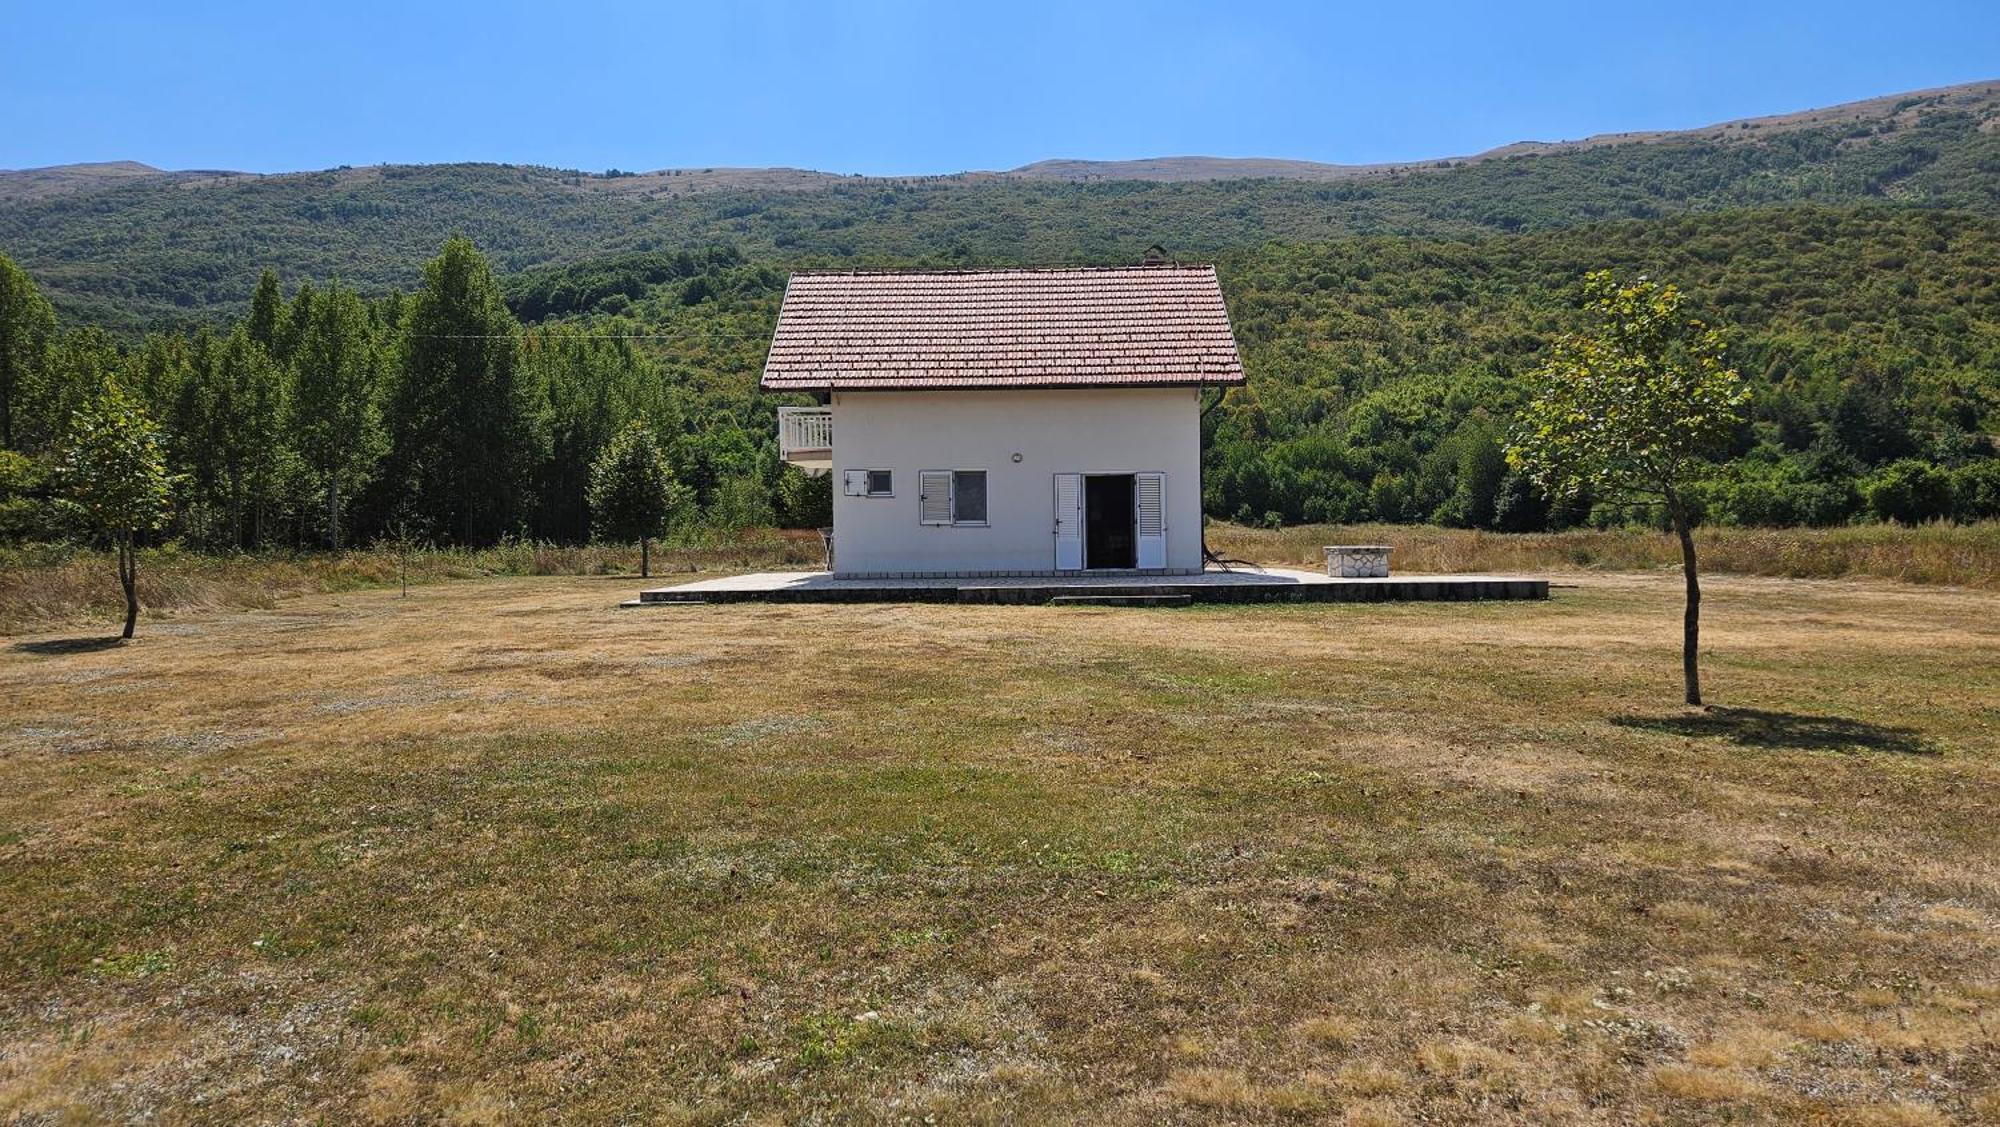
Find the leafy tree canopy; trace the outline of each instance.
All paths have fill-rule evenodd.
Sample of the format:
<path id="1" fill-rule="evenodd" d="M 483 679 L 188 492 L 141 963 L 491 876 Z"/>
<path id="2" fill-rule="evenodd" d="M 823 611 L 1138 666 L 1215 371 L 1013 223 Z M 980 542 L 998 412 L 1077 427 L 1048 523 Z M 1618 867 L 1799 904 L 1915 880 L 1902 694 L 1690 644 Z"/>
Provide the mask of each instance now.
<path id="1" fill-rule="evenodd" d="M 593 526 L 599 538 L 630 541 L 663 536 L 679 490 L 666 457 L 649 426 L 636 421 L 621 429 L 604 448 L 593 464 L 589 490 L 589 500 Z"/>
<path id="2" fill-rule="evenodd" d="M 105 535 L 118 536 L 160 528 L 171 511 L 171 482 L 158 429 L 144 409 L 112 380 L 106 380 L 99 393 L 74 414 L 60 463 L 58 481 L 67 501 L 89 529 Z"/>
<path id="3" fill-rule="evenodd" d="M 1532 391 L 1508 446 L 1509 461 L 1552 495 L 1574 495 L 1582 490 L 1614 503 L 1630 500 L 1678 506 L 1705 462 L 1724 450 L 1743 417 L 1749 394 L 1740 375 L 1725 363 L 1722 335 L 1687 312 L 1683 294 L 1675 286 L 1641 279 L 1625 285 L 1601 270 L 1583 279 L 1584 304 L 1595 318 L 1594 332 L 1565 334 L 1556 341 L 1551 359 L 1531 377 Z"/>

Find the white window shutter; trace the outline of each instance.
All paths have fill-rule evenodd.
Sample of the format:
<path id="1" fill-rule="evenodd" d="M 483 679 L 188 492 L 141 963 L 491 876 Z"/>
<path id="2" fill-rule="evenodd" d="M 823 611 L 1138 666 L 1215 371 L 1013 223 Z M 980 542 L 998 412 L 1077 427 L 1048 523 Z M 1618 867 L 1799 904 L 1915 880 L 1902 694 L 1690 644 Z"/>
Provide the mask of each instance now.
<path id="1" fill-rule="evenodd" d="M 1135 475 L 1136 538 L 1137 542 L 1136 564 L 1139 569 L 1162 569 L 1166 567 L 1166 533 L 1164 491 L 1164 473 L 1140 473 Z"/>
<path id="2" fill-rule="evenodd" d="M 1055 565 L 1057 570 L 1070 571 L 1081 570 L 1083 566 L 1083 499 L 1082 474 L 1055 474 L 1055 528 Z"/>
<path id="3" fill-rule="evenodd" d="M 925 470 L 920 472 L 920 523 L 927 525 L 943 525 L 951 523 L 951 491 L 952 475 L 950 471 Z"/>
<path id="4" fill-rule="evenodd" d="M 847 496 L 865 496 L 867 492 L 867 470 L 850 469 L 843 471 L 843 493 Z"/>

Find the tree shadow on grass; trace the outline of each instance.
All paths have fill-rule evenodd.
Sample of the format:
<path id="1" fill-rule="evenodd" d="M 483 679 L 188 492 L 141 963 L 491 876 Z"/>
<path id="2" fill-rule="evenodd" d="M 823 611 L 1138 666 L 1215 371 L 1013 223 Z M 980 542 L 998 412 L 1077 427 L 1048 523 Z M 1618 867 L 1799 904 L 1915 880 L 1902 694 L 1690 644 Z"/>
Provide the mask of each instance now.
<path id="1" fill-rule="evenodd" d="M 108 637 L 69 638 L 15 643 L 11 648 L 17 652 L 51 656 L 57 656 L 95 652 L 116 648 L 125 644 L 125 640 L 116 636 Z"/>
<path id="2" fill-rule="evenodd" d="M 1880 725 L 1845 717 L 1812 715 L 1759 709 L 1712 707 L 1697 713 L 1651 717 L 1614 717 L 1611 722 L 1617 726 L 1698 738 L 1722 738 L 1747 747 L 1776 750 L 1803 750 L 1845 752 L 1881 752 L 1933 756 L 1943 753 L 1914 728 Z"/>

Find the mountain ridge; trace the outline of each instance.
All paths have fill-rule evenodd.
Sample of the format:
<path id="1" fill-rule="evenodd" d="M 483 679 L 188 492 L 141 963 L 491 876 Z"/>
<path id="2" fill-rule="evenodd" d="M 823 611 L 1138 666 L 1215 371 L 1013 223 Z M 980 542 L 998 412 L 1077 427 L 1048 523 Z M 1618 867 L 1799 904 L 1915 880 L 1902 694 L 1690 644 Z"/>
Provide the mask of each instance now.
<path id="1" fill-rule="evenodd" d="M 1349 164 L 1280 157 L 1224 157 L 1196 154 L 1120 159 L 1050 157 L 1010 169 L 891 175 L 852 174 L 792 167 L 681 167 L 599 173 L 506 162 L 435 162 L 357 166 L 266 173 L 204 169 L 169 170 L 130 160 L 73 163 L 21 169 L 0 169 L 0 199 L 113 185 L 151 176 L 187 182 L 245 178 L 264 180 L 346 174 L 358 180 L 380 170 L 469 166 L 552 171 L 603 182 L 618 194 L 638 194 L 665 181 L 678 190 L 798 190 L 842 184 L 980 180 L 1184 182 L 1247 179 L 1289 179 L 1324 181 L 1377 177 L 1528 155 L 1546 155 L 1615 145 L 1645 144 L 1702 139 L 1745 142 L 1761 135 L 1860 120 L 1896 120 L 1926 106 L 1984 112 L 1984 128 L 2000 130 L 2000 78 L 1901 92 L 1804 110 L 1734 119 L 1684 129 L 1611 132 L 1555 141 L 1523 139 L 1473 153 L 1402 161 Z"/>
<path id="2" fill-rule="evenodd" d="M 1175 180 L 1273 177 L 1328 180 L 1375 176 L 1526 155 L 1541 155 L 1614 145 L 1706 138 L 1722 140 L 1750 139 L 1747 134 L 1761 130 L 1782 131 L 1834 124 L 1845 120 L 1890 119 L 1926 103 L 1942 107 L 2000 109 L 2000 80 L 1977 81 L 1885 95 L 1806 110 L 1736 119 L 1678 130 L 1623 131 L 1558 141 L 1520 140 L 1471 154 L 1368 164 L 1337 164 L 1285 158 L 1231 158 L 1197 155 L 1116 160 L 1050 158 L 1011 170 L 1003 175 L 1024 177 Z M 2000 128 L 2000 113 L 1989 113 L 1988 128 Z"/>

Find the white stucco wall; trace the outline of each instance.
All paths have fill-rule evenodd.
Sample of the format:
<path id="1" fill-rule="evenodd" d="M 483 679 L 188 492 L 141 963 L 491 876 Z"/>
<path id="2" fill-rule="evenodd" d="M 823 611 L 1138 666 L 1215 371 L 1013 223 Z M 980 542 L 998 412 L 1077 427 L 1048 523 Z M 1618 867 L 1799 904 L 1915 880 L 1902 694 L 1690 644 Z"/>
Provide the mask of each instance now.
<path id="1" fill-rule="evenodd" d="M 1166 474 L 1167 569 L 1200 571 L 1199 394 L 1193 387 L 1011 391 L 849 392 L 833 394 L 835 570 L 840 574 L 921 572 L 1050 571 L 1054 570 L 1054 474 L 1160 472 Z M 919 472 L 979 468 L 988 473 L 989 526 L 929 526 L 919 523 Z M 896 495 L 887 499 L 844 495 L 843 472 L 851 469 L 890 469 Z"/>

